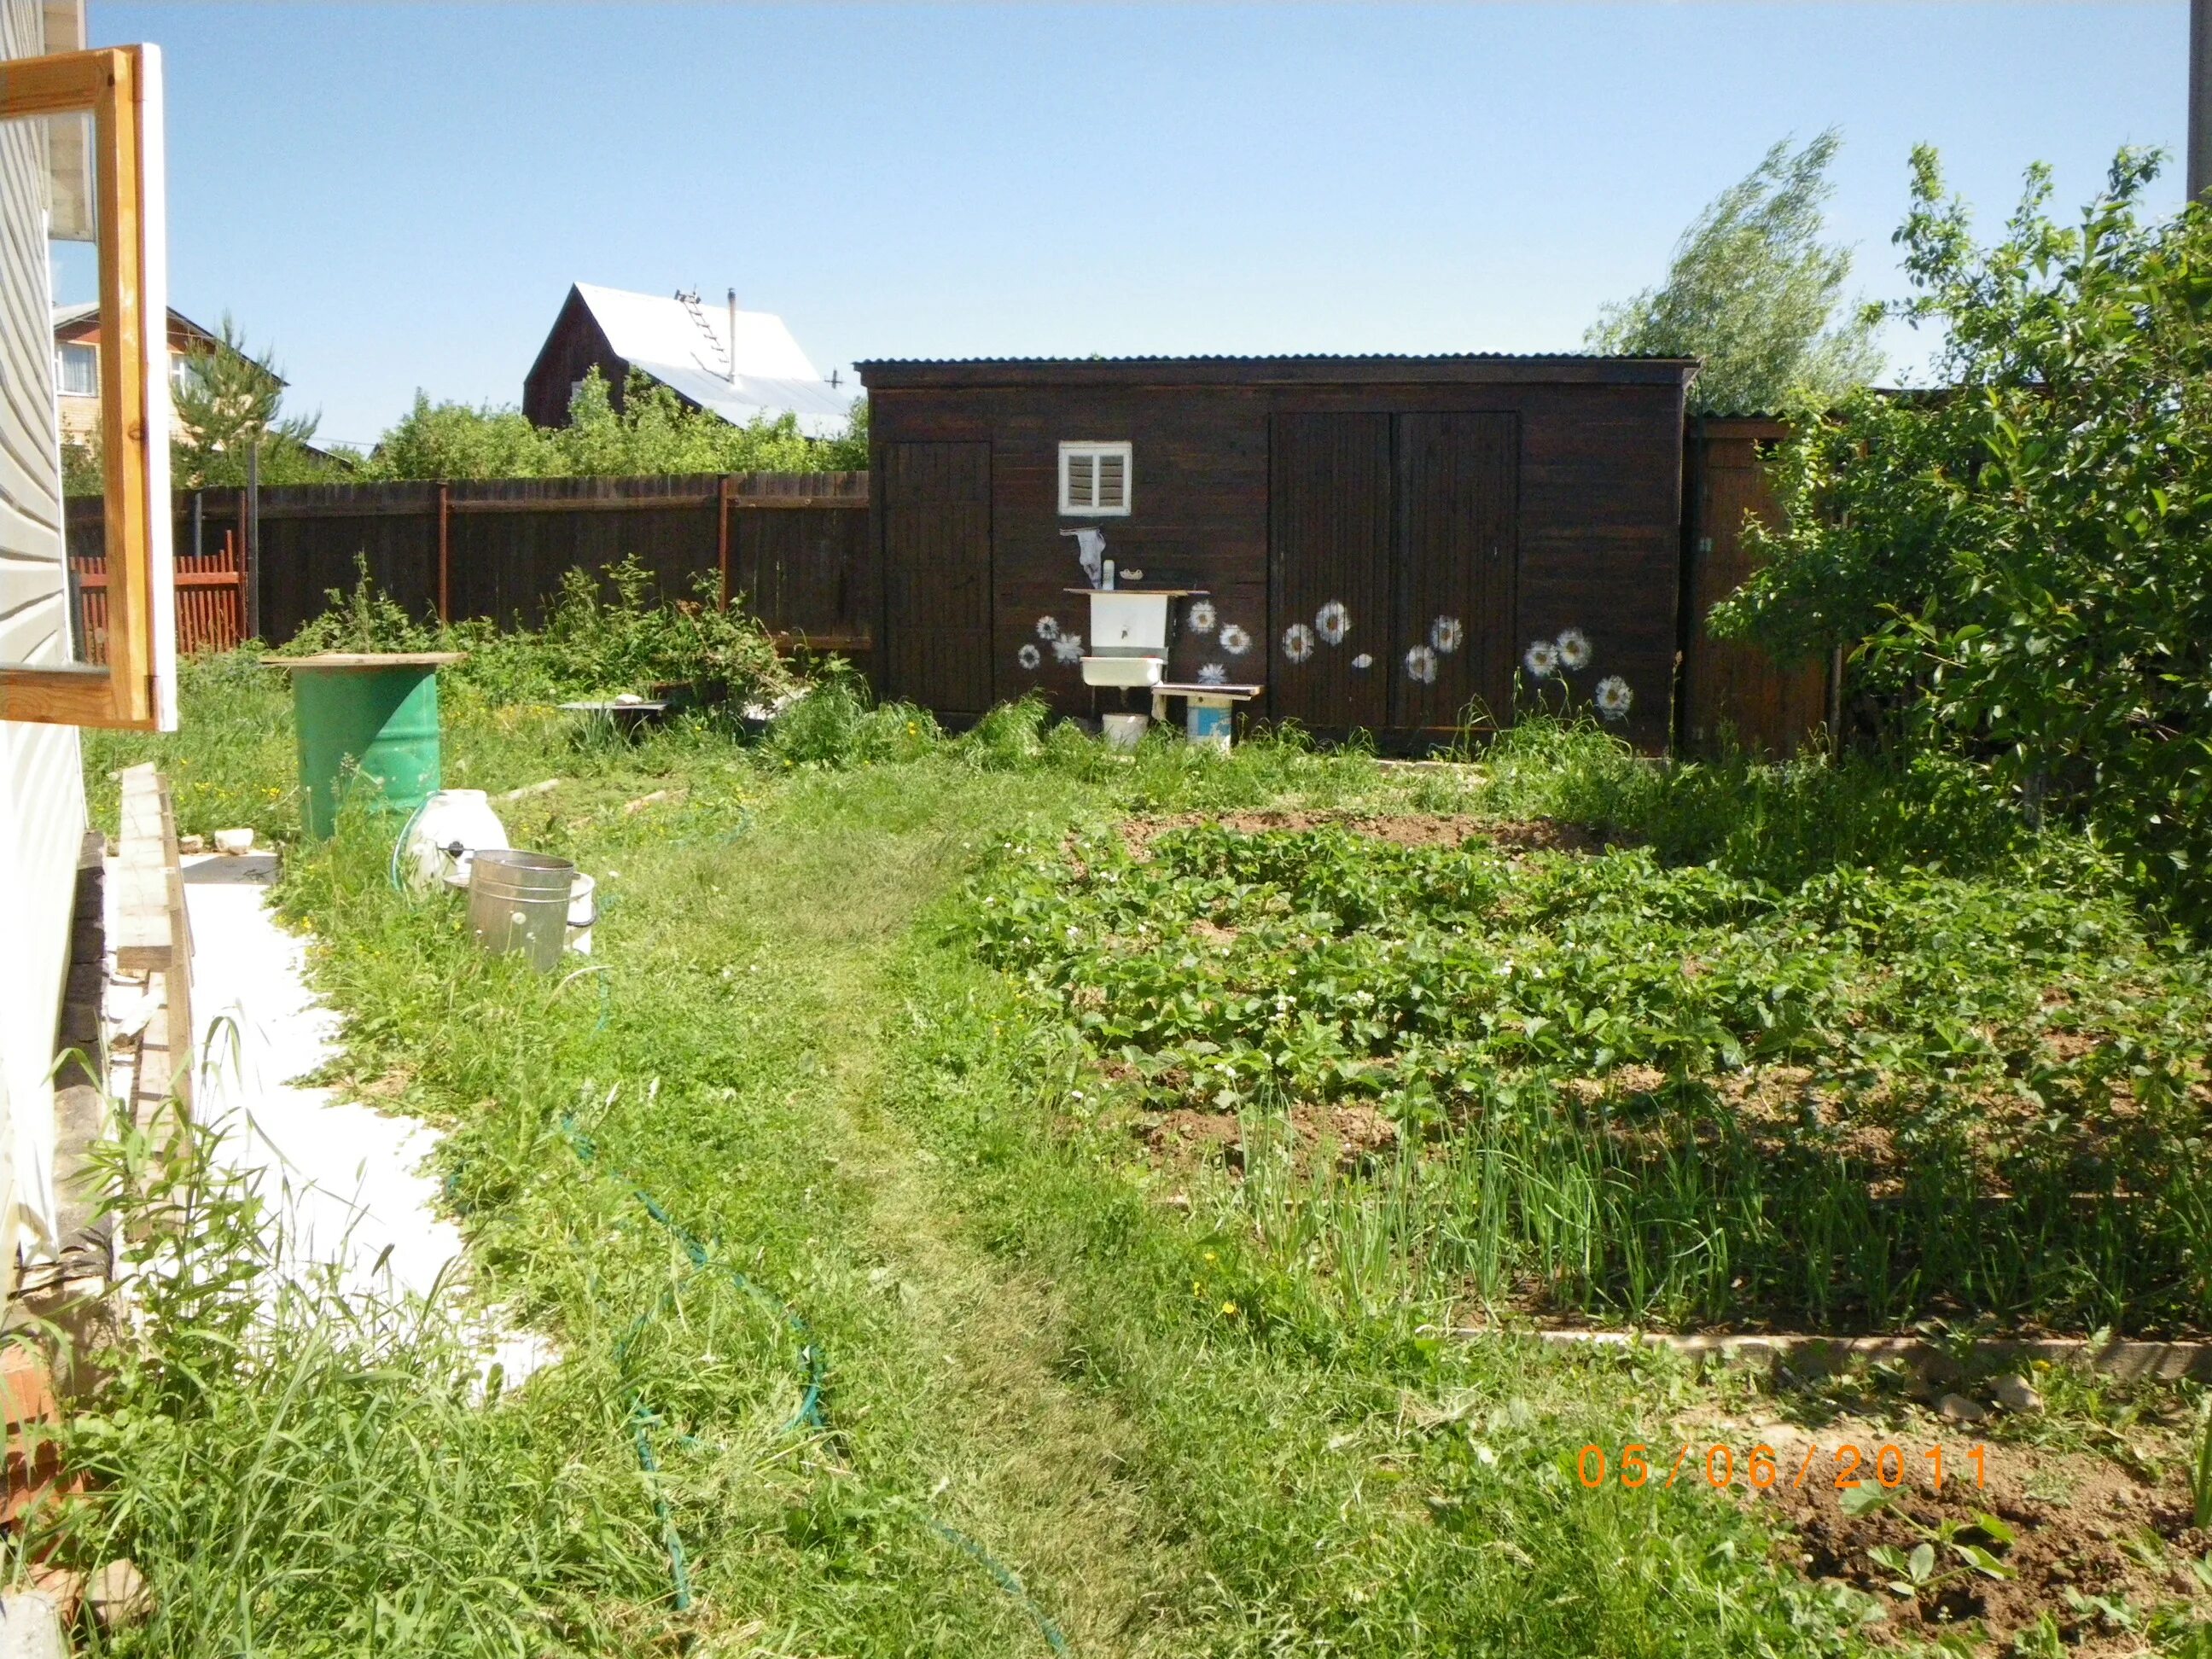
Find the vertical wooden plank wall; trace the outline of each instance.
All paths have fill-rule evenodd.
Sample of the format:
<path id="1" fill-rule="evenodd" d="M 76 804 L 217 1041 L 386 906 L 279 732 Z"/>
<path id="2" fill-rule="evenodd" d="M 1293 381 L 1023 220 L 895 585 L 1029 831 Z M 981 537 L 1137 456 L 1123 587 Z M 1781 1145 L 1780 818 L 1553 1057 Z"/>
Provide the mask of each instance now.
<path id="1" fill-rule="evenodd" d="M 1814 739 L 1826 721 L 1830 669 L 1820 661 L 1782 665 L 1758 647 L 1711 639 L 1703 624 L 1710 610 L 1747 579 L 1755 567 L 1743 535 L 1747 516 L 1773 523 L 1778 508 L 1765 471 L 1764 450 L 1789 434 L 1784 423 L 1763 417 L 1708 416 L 1692 421 L 1687 433 L 1687 512 L 1686 527 L 1686 633 L 1683 677 L 1683 748 L 1692 754 L 1711 755 L 1731 739 L 1748 751 L 1771 757 L 1788 757 Z"/>
<path id="2" fill-rule="evenodd" d="M 1393 696 L 1389 724 L 1397 729 L 1441 735 L 1460 727 L 1474 714 L 1502 722 L 1510 715 L 1516 641 L 1518 422 L 1510 414 L 1405 414 L 1396 417 L 1397 522 L 1394 640 L 1429 650 L 1430 681 L 1407 673 L 1403 661 L 1388 665 Z"/>
<path id="3" fill-rule="evenodd" d="M 994 700 L 990 646 L 993 610 L 991 446 L 975 442 L 904 442 L 886 446 L 882 453 L 881 517 L 884 547 L 896 552 L 885 559 L 884 682 L 889 695 L 957 718 L 972 718 L 988 709 Z"/>
<path id="4" fill-rule="evenodd" d="M 1271 610 L 1291 643 L 1279 640 L 1271 703 L 1275 718 L 1325 730 L 1353 725 L 1377 732 L 1390 724 L 1390 685 L 1396 667 L 1389 651 L 1393 540 L 1392 418 L 1388 413 L 1281 412 L 1273 416 L 1270 448 Z M 1340 641 L 1331 644 L 1315 630 L 1328 606 L 1340 607 L 1349 626 Z"/>

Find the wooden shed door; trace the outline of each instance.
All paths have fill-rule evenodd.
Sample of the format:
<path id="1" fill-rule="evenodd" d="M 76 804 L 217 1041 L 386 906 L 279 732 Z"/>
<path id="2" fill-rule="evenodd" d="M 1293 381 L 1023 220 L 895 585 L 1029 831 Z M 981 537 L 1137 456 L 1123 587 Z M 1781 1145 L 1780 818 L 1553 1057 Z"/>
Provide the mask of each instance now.
<path id="1" fill-rule="evenodd" d="M 1279 413 L 1272 421 L 1270 463 L 1271 640 L 1266 656 L 1270 705 L 1276 720 L 1295 720 L 1311 728 L 1382 727 L 1389 711 L 1392 514 L 1392 416 L 1381 413 Z"/>
<path id="2" fill-rule="evenodd" d="M 893 442 L 883 447 L 883 563 L 884 586 L 884 684 L 887 696 L 919 704 L 939 714 L 979 715 L 992 704 L 990 446 L 984 441 Z"/>
<path id="3" fill-rule="evenodd" d="M 1498 413 L 1418 413 L 1396 417 L 1396 532 L 1394 566 L 1395 611 L 1389 663 L 1391 726 L 1440 732 L 1462 726 L 1473 702 L 1501 717 L 1509 708 L 1514 653 L 1517 446 L 1517 418 Z"/>

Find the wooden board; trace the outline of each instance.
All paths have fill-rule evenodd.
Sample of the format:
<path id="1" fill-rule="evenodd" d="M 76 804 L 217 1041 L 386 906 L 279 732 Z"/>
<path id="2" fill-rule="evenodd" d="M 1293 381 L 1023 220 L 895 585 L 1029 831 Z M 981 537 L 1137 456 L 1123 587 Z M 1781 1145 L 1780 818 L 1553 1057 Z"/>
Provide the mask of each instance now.
<path id="1" fill-rule="evenodd" d="M 173 943 L 167 880 L 167 836 L 163 826 L 163 790 L 156 769 L 149 763 L 128 768 L 121 776 L 120 827 L 114 875 L 114 932 L 112 946 L 118 967 L 130 972 L 167 970 L 173 962 Z"/>

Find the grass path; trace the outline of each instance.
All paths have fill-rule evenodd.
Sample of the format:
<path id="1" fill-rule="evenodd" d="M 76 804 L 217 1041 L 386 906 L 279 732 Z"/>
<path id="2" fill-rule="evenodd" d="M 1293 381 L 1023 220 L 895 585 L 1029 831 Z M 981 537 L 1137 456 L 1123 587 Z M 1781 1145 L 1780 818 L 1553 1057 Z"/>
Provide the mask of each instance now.
<path id="1" fill-rule="evenodd" d="M 1009 791 L 981 791 L 956 828 L 937 819 L 824 835 L 819 820 L 787 827 L 770 817 L 759 837 L 739 853 L 741 903 L 785 937 L 783 968 L 805 986 L 806 1018 L 784 1034 L 800 1067 L 819 1060 L 811 1092 L 823 1141 L 836 1146 L 841 1172 L 861 1196 L 859 1244 L 897 1293 L 902 1342 L 921 1358 L 910 1408 L 945 1471 L 938 1512 L 1019 1571 L 1076 1652 L 1098 1655 L 1161 1653 L 1163 1590 L 1188 1566 L 1157 1541 L 1161 1523 L 1133 1480 L 1129 1430 L 1100 1399 L 1066 1382 L 1061 1308 L 1049 1285 L 987 1255 L 953 1223 L 957 1204 L 935 1175 L 939 1163 L 883 1102 L 894 1036 L 885 1029 L 906 1012 L 897 971 L 910 960 L 902 946 L 918 915 L 942 896 L 969 862 L 966 848 L 997 828 Z M 840 1356 L 842 1367 L 866 1366 L 871 1355 Z"/>

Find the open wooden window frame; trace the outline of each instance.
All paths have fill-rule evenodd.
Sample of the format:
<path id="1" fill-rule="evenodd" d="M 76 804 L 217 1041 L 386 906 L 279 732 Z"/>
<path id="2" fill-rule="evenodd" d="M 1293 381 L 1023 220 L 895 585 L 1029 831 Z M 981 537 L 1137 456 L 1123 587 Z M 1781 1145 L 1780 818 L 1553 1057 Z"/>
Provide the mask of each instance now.
<path id="1" fill-rule="evenodd" d="M 108 605 L 106 664 L 38 667 L 0 665 L 0 720 L 144 730 L 173 730 L 176 724 L 175 626 L 171 541 L 165 224 L 161 62 L 157 47 L 133 46 L 0 62 L 0 120 L 88 112 L 92 115 L 100 292 L 100 378 Z"/>

